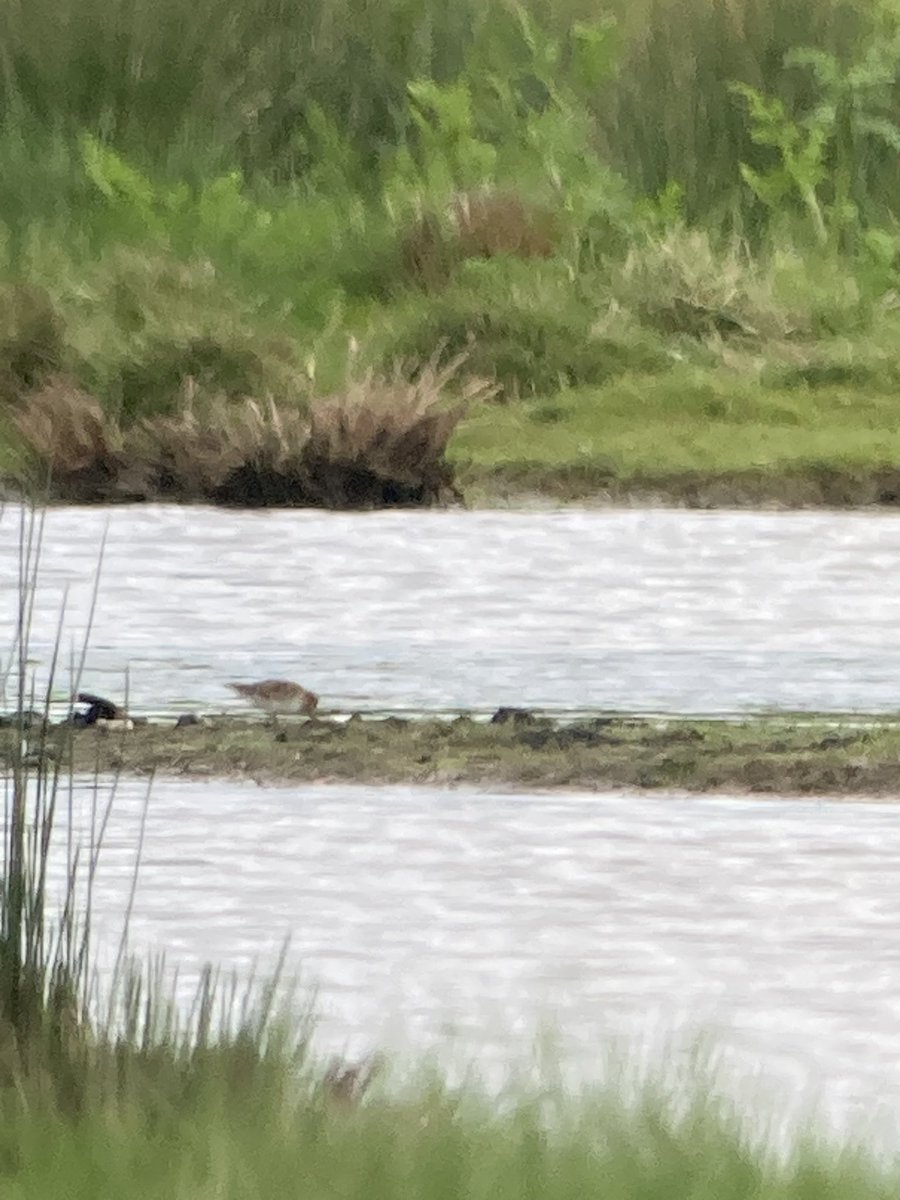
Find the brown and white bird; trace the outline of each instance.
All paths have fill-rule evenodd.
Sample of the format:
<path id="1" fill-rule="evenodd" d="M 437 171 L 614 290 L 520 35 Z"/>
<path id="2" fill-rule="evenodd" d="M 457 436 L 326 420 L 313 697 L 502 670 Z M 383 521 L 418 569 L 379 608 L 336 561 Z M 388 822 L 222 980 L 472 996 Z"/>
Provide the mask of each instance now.
<path id="1" fill-rule="evenodd" d="M 318 705 L 318 695 L 291 681 L 270 679 L 255 683 L 230 683 L 229 687 L 255 707 L 262 709 L 274 718 L 280 715 L 301 715 L 310 716 L 314 714 Z"/>

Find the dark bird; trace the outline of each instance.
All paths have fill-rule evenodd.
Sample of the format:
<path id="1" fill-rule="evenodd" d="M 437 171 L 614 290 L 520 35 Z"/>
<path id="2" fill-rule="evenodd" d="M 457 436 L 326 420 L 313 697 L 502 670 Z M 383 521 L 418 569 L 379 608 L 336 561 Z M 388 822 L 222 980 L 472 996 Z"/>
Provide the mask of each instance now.
<path id="1" fill-rule="evenodd" d="M 124 708 L 105 698 L 84 692 L 79 692 L 76 697 L 76 702 L 88 705 L 87 712 L 78 715 L 78 723 L 87 726 L 96 724 L 98 720 L 109 721 L 128 721 L 128 715 Z"/>

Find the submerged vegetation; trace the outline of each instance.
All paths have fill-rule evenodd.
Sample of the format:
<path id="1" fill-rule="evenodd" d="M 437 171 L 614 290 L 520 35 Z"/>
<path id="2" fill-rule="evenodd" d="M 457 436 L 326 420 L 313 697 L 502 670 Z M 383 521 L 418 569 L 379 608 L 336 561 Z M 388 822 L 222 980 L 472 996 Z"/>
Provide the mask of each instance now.
<path id="1" fill-rule="evenodd" d="M 38 0 L 0 13 L 0 477 L 51 481 L 55 495 L 82 500 L 167 496 L 229 502 L 352 505 L 435 502 L 453 496 L 453 477 L 488 494 L 524 487 L 564 494 L 661 494 L 694 503 L 770 499 L 796 503 L 896 503 L 898 279 L 897 183 L 900 164 L 899 13 L 891 0 L 744 0 L 738 5 L 575 0 L 465 0 L 450 12 L 433 0 L 392 0 L 376 9 L 350 0 L 229 0 L 225 3 Z M 438 405 L 428 383 L 412 399 L 406 383 L 457 363 Z"/>

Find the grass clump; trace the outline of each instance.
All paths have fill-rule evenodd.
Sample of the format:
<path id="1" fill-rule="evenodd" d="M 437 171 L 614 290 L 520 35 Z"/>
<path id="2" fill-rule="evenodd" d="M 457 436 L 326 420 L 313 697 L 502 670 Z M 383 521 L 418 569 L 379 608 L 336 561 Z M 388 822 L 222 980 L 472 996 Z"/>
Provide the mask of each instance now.
<path id="1" fill-rule="evenodd" d="M 0 289 L 0 398 L 7 399 L 26 389 L 39 385 L 49 374 L 59 372 L 65 365 L 66 352 L 63 323 L 49 296 L 43 288 L 34 284 L 10 284 Z"/>
<path id="2" fill-rule="evenodd" d="M 29 451 L 29 465 L 34 481 L 54 494 L 88 501 L 109 499 L 115 496 L 119 477 L 125 462 L 123 437 L 117 423 L 109 418 L 98 401 L 63 377 L 49 379 L 44 386 L 28 394 L 15 413 L 13 419 L 19 434 Z"/>
<path id="3" fill-rule="evenodd" d="M 612 288 L 620 303 L 663 334 L 684 334 L 694 338 L 739 336 L 756 339 L 782 340 L 809 330 L 809 322 L 779 303 L 772 282 L 750 258 L 747 248 L 733 242 L 719 252 L 706 231 L 675 228 L 630 248 L 621 269 L 615 272 Z"/>
<path id="4" fill-rule="evenodd" d="M 308 431 L 308 421 L 301 409 L 248 399 L 231 403 L 226 397 L 205 395 L 190 385 L 182 409 L 175 415 L 144 419 L 135 430 L 132 443 L 136 461 L 143 471 L 146 494 L 184 500 L 199 499 L 211 502 L 243 502 L 248 505 L 283 504 L 297 498 L 300 487 L 300 462 Z"/>
<path id="5" fill-rule="evenodd" d="M 632 323 L 599 319 L 597 297 L 572 282 L 564 270 L 551 264 L 539 275 L 507 260 L 472 267 L 455 285 L 419 304 L 412 316 L 401 318 L 385 353 L 414 362 L 425 360 L 439 347 L 439 362 L 465 355 L 465 373 L 495 381 L 506 399 L 537 395 L 549 396 L 571 387 L 602 384 L 630 371 L 656 372 L 672 364 L 660 339 Z"/>
<path id="6" fill-rule="evenodd" d="M 235 399 L 206 391 L 193 379 L 184 380 L 177 412 L 128 423 L 106 413 L 97 400 L 61 379 L 27 396 L 13 418 L 27 450 L 31 476 L 45 482 L 54 497 L 96 501 L 169 498 L 248 506 L 306 506 L 336 508 L 434 504 L 458 498 L 446 452 L 449 440 L 467 407 L 490 398 L 494 389 L 483 381 L 456 381 L 460 360 L 441 368 L 432 362 L 418 369 L 411 379 L 397 366 L 390 375 L 363 374 L 330 396 L 279 400 Z"/>
<path id="7" fill-rule="evenodd" d="M 309 438 L 303 453 L 305 490 L 312 503 L 326 507 L 359 507 L 431 504 L 459 496 L 453 486 L 453 473 L 446 457 L 447 444 L 468 406 L 488 400 L 494 389 L 483 381 L 465 380 L 452 403 L 445 396 L 463 361 L 457 359 L 440 368 L 433 360 L 418 369 L 411 380 L 396 365 L 391 376 L 379 378 L 371 372 L 339 394 L 311 405 Z"/>

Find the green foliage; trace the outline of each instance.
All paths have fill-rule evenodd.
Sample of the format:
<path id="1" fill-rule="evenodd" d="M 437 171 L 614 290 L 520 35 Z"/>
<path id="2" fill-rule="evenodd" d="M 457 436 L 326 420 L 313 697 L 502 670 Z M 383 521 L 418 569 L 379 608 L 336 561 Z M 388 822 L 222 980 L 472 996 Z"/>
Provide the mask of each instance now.
<path id="1" fill-rule="evenodd" d="M 741 163 L 741 175 L 756 195 L 776 216 L 783 211 L 787 203 L 797 197 L 802 201 L 812 221 L 817 239 L 823 245 L 827 240 L 827 231 L 817 192 L 826 175 L 825 150 L 830 133 L 825 112 L 818 111 L 800 125 L 790 118 L 782 101 L 777 98 L 766 98 L 747 85 L 734 83 L 732 90 L 747 100 L 751 121 L 751 137 L 755 144 L 775 148 L 779 159 L 778 165 L 765 172 L 755 170 L 746 163 Z"/>
<path id="2" fill-rule="evenodd" d="M 385 349 L 386 360 L 426 361 L 439 348 L 441 362 L 466 353 L 465 369 L 469 374 L 498 381 L 509 395 L 546 394 L 577 385 L 602 383 L 628 371 L 658 371 L 671 364 L 662 345 L 649 333 L 633 328 L 605 331 L 597 330 L 595 305 L 585 296 L 574 294 L 566 275 L 549 266 L 540 273 L 527 265 L 500 261 L 469 265 L 456 286 L 419 304 Z"/>
<path id="3" fill-rule="evenodd" d="M 777 219 L 791 200 L 799 199 L 811 220 L 817 241 L 822 245 L 856 235 L 861 227 L 867 199 L 866 166 L 879 149 L 900 152 L 900 127 L 893 118 L 895 87 L 900 69 L 900 14 L 884 5 L 875 32 L 861 42 L 848 66 L 826 50 L 808 46 L 791 49 L 784 57 L 785 68 L 809 69 L 816 89 L 813 106 L 803 117 L 794 118 L 779 97 L 767 97 L 751 86 L 736 82 L 731 89 L 747 101 L 751 122 L 751 137 L 755 144 L 775 149 L 779 161 L 764 172 L 741 163 L 742 177 Z"/>
<path id="4" fill-rule="evenodd" d="M 568 217 L 578 243 L 591 232 L 605 234 L 609 226 L 628 227 L 634 218 L 634 201 L 624 181 L 604 163 L 595 146 L 595 127 L 590 114 L 590 101 L 599 83 L 613 74 L 615 61 L 615 24 L 606 17 L 592 25 L 577 22 L 562 35 L 541 26 L 522 4 L 502 7 L 477 30 L 461 74 L 445 84 L 425 78 L 408 84 L 410 133 L 391 161 L 384 186 L 391 210 L 403 212 L 413 198 L 439 204 L 456 192 L 513 184 L 531 199 L 549 202 Z"/>
<path id="5" fill-rule="evenodd" d="M 0 401 L 37 384 L 46 376 L 63 368 L 66 356 L 63 324 L 47 292 L 38 286 L 21 284 L 4 287 L 0 292 Z"/>
<path id="6" fill-rule="evenodd" d="M 186 381 L 191 380 L 204 390 L 231 398 L 258 395 L 264 391 L 264 369 L 260 358 L 249 345 L 223 341 L 208 337 L 153 339 L 142 348 L 142 352 L 122 364 L 117 386 L 122 416 L 129 421 L 144 415 L 173 412 L 183 403 Z"/>

